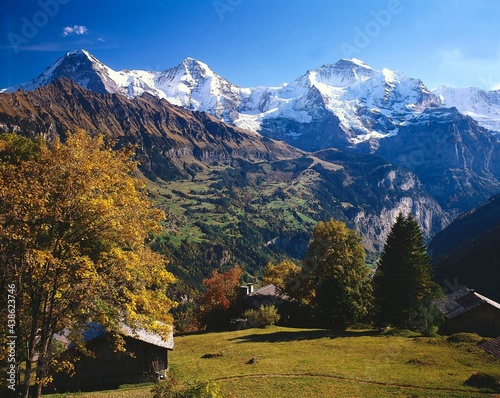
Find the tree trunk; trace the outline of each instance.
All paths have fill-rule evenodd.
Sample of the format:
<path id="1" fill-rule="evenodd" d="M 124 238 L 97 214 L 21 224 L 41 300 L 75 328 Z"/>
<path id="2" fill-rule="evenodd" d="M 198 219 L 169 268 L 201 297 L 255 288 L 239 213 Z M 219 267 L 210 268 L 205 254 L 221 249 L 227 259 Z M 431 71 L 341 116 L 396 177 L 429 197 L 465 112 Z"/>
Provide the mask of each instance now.
<path id="1" fill-rule="evenodd" d="M 23 397 L 25 398 L 29 398 L 29 388 L 30 378 L 32 366 L 32 362 L 29 357 L 26 361 L 26 365 L 24 381 L 23 386 Z"/>
<path id="2" fill-rule="evenodd" d="M 47 375 L 47 361 L 49 352 L 49 348 L 51 340 L 51 338 L 47 337 L 47 333 L 42 332 L 42 344 L 37 363 L 36 376 L 36 381 L 37 385 L 33 392 L 33 398 L 40 398 L 42 395 L 42 389 L 44 382 L 44 380 Z"/>

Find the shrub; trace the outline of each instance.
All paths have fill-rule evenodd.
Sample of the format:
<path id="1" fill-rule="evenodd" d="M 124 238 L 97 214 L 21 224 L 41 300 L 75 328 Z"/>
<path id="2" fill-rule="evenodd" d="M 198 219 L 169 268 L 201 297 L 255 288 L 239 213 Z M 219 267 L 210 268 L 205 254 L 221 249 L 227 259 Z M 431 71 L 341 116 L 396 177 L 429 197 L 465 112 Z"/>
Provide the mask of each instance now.
<path id="1" fill-rule="evenodd" d="M 213 382 L 206 383 L 196 384 L 186 389 L 181 397 L 184 398 L 224 398 L 224 395 L 220 387 L 217 383 Z"/>
<path id="2" fill-rule="evenodd" d="M 179 385 L 175 379 L 170 377 L 165 381 L 161 381 L 156 384 L 151 391 L 153 394 L 153 398 L 181 398 Z"/>
<path id="3" fill-rule="evenodd" d="M 465 383 L 466 385 L 482 389 L 486 389 L 493 392 L 500 392 L 500 375 L 496 375 L 484 373 L 474 373 Z"/>
<path id="4" fill-rule="evenodd" d="M 452 335 L 447 338 L 448 342 L 453 343 L 474 343 L 479 344 L 485 341 L 485 339 L 477 334 L 475 333 L 470 333 L 460 332 L 462 333 L 457 333 Z"/>
<path id="5" fill-rule="evenodd" d="M 273 303 L 268 305 L 264 305 L 259 308 L 259 310 L 247 310 L 243 315 L 244 318 L 247 318 L 248 322 L 251 327 L 262 327 L 266 326 L 275 325 L 280 319 L 277 309 Z"/>

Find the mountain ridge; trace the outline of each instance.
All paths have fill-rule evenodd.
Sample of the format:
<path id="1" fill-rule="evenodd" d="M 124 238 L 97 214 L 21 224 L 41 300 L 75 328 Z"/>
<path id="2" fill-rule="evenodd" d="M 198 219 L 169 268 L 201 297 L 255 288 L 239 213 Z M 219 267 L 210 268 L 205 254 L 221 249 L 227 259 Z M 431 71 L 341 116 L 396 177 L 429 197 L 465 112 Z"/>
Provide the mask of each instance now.
<path id="1" fill-rule="evenodd" d="M 461 112 L 467 112 L 466 106 L 446 97 L 444 90 L 432 92 L 426 88 L 421 80 L 407 77 L 401 72 L 394 72 L 384 68 L 378 72 L 362 61 L 355 59 L 341 59 L 334 64 L 327 64 L 308 71 L 291 82 L 277 87 L 260 86 L 245 88 L 230 82 L 211 70 L 208 65 L 188 56 L 178 66 L 159 72 L 155 71 L 129 70 L 115 71 L 105 65 L 85 50 L 69 51 L 38 77 L 29 82 L 1 90 L 8 93 L 19 89 L 30 90 L 61 77 L 72 79 L 85 88 L 101 93 L 106 92 L 125 95 L 131 99 L 146 92 L 192 110 L 204 111 L 228 123 L 258 132 L 272 130 L 273 126 L 280 124 L 275 121 L 285 118 L 297 123 L 308 124 L 314 116 L 315 105 L 318 101 L 316 90 L 320 93 L 324 108 L 338 118 L 340 130 L 350 132 L 346 134 L 347 144 L 339 140 L 338 145 L 356 145 L 373 138 L 380 139 L 397 133 L 398 126 L 413 117 L 425 108 L 456 105 Z M 496 127 L 497 108 L 493 112 L 477 114 L 470 110 L 470 114 L 487 127 Z M 287 142 L 293 145 L 302 132 L 290 131 Z M 315 149 L 302 147 L 307 150 Z"/>
<path id="2" fill-rule="evenodd" d="M 36 80 L 42 83 L 57 77 L 73 78 L 79 85 L 92 91 L 111 92 L 133 100 L 148 94 L 189 110 L 204 112 L 227 124 L 238 127 L 309 152 L 319 151 L 329 148 L 337 148 L 381 155 L 398 165 L 409 169 L 423 181 L 427 191 L 433 194 L 453 217 L 478 205 L 500 191 L 500 143 L 494 133 L 482 127 L 476 119 L 462 117 L 459 111 L 451 116 L 450 108 L 443 108 L 443 97 L 434 95 L 421 81 L 387 69 L 375 70 L 360 60 L 344 59 L 308 71 L 293 81 L 278 87 L 265 87 L 243 88 L 233 84 L 214 72 L 206 64 L 188 57 L 177 66 L 161 72 L 141 71 L 113 71 L 83 49 L 66 54 Z"/>

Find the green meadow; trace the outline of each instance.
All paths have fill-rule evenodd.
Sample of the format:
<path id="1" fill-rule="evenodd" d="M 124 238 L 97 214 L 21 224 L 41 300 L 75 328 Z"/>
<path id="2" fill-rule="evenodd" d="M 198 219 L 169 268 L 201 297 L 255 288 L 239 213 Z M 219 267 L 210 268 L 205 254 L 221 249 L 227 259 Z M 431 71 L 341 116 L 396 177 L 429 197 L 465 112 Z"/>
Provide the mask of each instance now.
<path id="1" fill-rule="evenodd" d="M 248 329 L 230 332 L 195 334 L 175 337 L 175 349 L 170 355 L 170 374 L 181 383 L 216 381 L 228 396 L 241 398 L 300 397 L 481 397 L 495 396 L 495 388 L 491 386 L 472 386 L 465 383 L 473 374 L 483 373 L 500 381 L 500 361 L 486 353 L 479 345 L 481 338 L 463 339 L 453 342 L 445 337 L 425 337 L 412 333 L 401 335 L 388 335 L 369 330 L 350 330 L 343 332 L 313 329 L 295 329 L 279 327 L 269 327 L 261 329 Z M 55 397 L 76 396 L 82 398 L 137 398 L 150 396 L 151 385 L 129 386 L 113 391 L 51 396 Z M 207 354 L 219 354 L 212 358 L 201 358 Z M 248 363 L 254 357 L 256 363 Z"/>

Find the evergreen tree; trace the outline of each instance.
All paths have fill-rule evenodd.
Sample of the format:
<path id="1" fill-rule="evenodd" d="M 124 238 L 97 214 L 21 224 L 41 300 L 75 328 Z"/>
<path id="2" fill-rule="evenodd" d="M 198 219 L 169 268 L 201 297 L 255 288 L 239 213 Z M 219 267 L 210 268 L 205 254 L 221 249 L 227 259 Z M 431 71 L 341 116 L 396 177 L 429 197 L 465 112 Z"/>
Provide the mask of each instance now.
<path id="1" fill-rule="evenodd" d="M 416 325 L 419 314 L 424 306 L 429 305 L 433 289 L 430 261 L 422 232 L 418 224 L 410 213 L 407 217 L 400 213 L 388 237 L 379 261 L 373 281 L 376 307 L 376 321 L 378 325 L 390 324 L 399 327 L 410 327 Z"/>
<path id="2" fill-rule="evenodd" d="M 361 239 L 355 231 L 348 229 L 344 223 L 332 220 L 328 222 L 320 222 L 316 227 L 304 258 L 302 270 L 303 290 L 309 293 L 308 302 L 326 326 L 337 328 L 342 328 L 366 315 L 371 297 L 371 288 L 368 277 L 369 271 L 365 264 L 365 251 L 361 244 Z"/>

